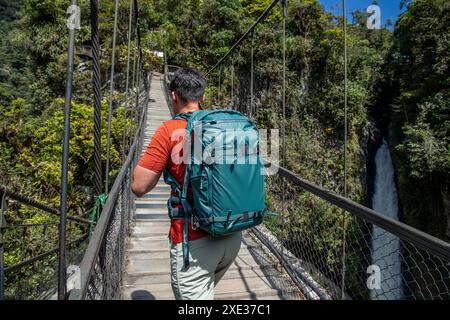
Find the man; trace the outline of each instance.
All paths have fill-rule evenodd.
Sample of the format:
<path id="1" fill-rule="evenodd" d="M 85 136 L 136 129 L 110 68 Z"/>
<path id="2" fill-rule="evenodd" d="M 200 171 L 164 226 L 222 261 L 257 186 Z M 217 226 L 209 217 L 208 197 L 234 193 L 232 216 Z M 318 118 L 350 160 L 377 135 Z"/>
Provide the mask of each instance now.
<path id="1" fill-rule="evenodd" d="M 237 232 L 225 237 L 214 238 L 201 229 L 193 230 L 191 220 L 189 219 L 188 235 L 189 243 L 189 268 L 184 270 L 182 245 L 183 241 L 183 219 L 172 219 L 169 233 L 171 278 L 172 289 L 176 299 L 184 299 L 193 300 L 214 298 L 214 288 L 229 267 L 233 262 L 239 251 L 242 237 L 241 232 Z M 149 192 L 154 188 L 164 169 L 168 170 L 179 184 L 183 185 L 186 164 L 179 160 L 182 155 L 182 146 L 187 120 L 177 119 L 165 122 L 156 131 L 147 149 L 134 170 L 132 189 L 135 194 L 140 197 Z M 174 77 L 170 84 L 171 97 L 175 114 L 186 114 L 199 110 L 203 101 L 206 81 L 203 75 L 194 69 L 180 68 L 175 72 Z M 188 199 L 193 207 L 192 194 L 188 187 Z"/>

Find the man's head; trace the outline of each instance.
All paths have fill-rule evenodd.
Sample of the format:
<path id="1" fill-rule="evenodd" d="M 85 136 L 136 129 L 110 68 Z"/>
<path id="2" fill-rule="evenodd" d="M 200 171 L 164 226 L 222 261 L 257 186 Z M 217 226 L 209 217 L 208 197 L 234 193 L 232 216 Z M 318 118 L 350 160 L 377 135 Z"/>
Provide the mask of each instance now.
<path id="1" fill-rule="evenodd" d="M 188 108 L 189 109 L 196 106 L 199 107 L 199 104 L 203 102 L 205 88 L 206 84 L 206 80 L 204 76 L 198 71 L 194 69 L 188 68 L 179 68 L 174 74 L 174 78 L 170 83 L 170 87 L 171 95 L 175 110 L 175 114 L 179 112 L 184 108 Z"/>

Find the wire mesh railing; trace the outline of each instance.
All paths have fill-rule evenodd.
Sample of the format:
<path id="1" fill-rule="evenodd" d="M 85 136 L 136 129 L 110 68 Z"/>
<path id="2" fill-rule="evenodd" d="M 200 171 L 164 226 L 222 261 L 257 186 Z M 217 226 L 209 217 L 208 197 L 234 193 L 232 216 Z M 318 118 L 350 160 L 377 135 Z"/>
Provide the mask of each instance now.
<path id="1" fill-rule="evenodd" d="M 24 300 L 53 298 L 56 293 L 57 283 L 59 242 L 58 244 L 59 226 L 59 212 L 55 209 L 9 190 L 4 187 L 0 187 L 0 197 L 1 201 L 0 210 L 0 299 Z M 85 247 L 88 236 L 89 221 L 78 217 L 68 216 L 68 238 L 65 250 L 67 262 L 72 266 L 80 262 L 80 253 Z"/>
<path id="2" fill-rule="evenodd" d="M 125 258 L 125 250 L 126 242 L 131 230 L 134 211 L 132 206 L 134 197 L 131 191 L 132 172 L 141 154 L 146 120 L 149 95 L 149 87 L 144 86 L 145 98 L 140 107 L 140 122 L 127 157 L 111 189 L 84 256 L 80 266 L 80 287 L 69 292 L 69 299 L 105 300 L 121 298 L 121 287 L 123 270 Z"/>
<path id="3" fill-rule="evenodd" d="M 273 237 L 279 242 L 278 247 L 272 245 L 271 249 L 277 252 L 285 262 L 292 276 L 300 280 L 303 290 L 314 293 L 308 297 L 327 299 L 379 299 L 383 300 L 416 299 L 450 299 L 450 244 L 424 233 L 320 187 L 301 179 L 288 170 L 280 168 L 279 176 L 270 177 L 268 183 L 269 202 L 270 209 L 281 213 L 278 217 L 268 219 L 264 227 L 260 227 L 255 230 L 258 237 L 275 244 Z M 346 266 L 343 298 L 342 291 L 342 216 L 342 211 L 346 211 Z M 282 220 L 280 179 L 288 179 L 285 201 L 286 213 Z"/>

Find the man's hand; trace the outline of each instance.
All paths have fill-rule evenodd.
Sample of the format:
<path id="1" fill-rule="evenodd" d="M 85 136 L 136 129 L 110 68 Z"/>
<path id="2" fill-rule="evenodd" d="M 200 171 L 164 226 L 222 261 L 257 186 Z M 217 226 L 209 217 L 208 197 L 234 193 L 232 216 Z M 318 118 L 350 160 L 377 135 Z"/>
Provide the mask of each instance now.
<path id="1" fill-rule="evenodd" d="M 141 197 L 153 189 L 157 183 L 161 175 L 161 172 L 156 172 L 137 165 L 134 170 L 133 176 L 133 180 L 131 188 L 133 192 L 136 196 Z"/>

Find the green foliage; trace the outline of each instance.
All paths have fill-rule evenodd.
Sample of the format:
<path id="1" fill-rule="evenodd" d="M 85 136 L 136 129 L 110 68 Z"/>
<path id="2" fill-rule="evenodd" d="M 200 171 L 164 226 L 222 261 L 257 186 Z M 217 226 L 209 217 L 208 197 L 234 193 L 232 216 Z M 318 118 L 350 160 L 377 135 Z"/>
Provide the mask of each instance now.
<path id="1" fill-rule="evenodd" d="M 450 229 L 445 227 L 450 219 L 450 206 L 447 195 L 450 184 L 450 143 L 449 128 L 450 96 L 448 92 L 450 81 L 450 6 L 448 1 L 436 0 L 430 1 L 417 0 L 409 2 L 407 9 L 397 22 L 390 64 L 390 72 L 391 82 L 397 87 L 393 97 L 392 132 L 397 141 L 394 151 L 394 161 L 399 174 L 399 190 L 404 209 L 405 218 L 410 224 L 442 238 L 450 239 Z"/>
<path id="2" fill-rule="evenodd" d="M 444 238 L 450 213 L 448 194 L 450 165 L 449 111 L 450 59 L 450 7 L 447 0 L 407 0 L 402 4 L 409 7 L 401 16 L 394 29 L 368 30 L 365 25 L 365 12 L 353 12 L 353 23 L 348 25 L 348 107 L 349 129 L 347 186 L 348 196 L 358 202 L 366 201 L 366 170 L 368 141 L 374 133 L 369 113 L 381 109 L 391 115 L 390 134 L 405 222 Z M 284 111 L 280 102 L 282 87 L 282 43 L 280 6 L 276 6 L 263 23 L 256 28 L 253 36 L 255 69 L 254 88 L 255 120 L 261 128 L 286 128 L 286 166 L 304 178 L 343 195 L 344 141 L 344 69 L 342 18 L 326 12 L 318 0 L 287 1 L 287 105 Z M 0 122 L 0 181 L 12 188 L 58 207 L 64 96 L 67 41 L 66 14 L 67 0 L 24 0 L 12 3 L 0 2 Z M 249 1 L 245 0 L 147 0 L 139 3 L 145 69 L 160 71 L 162 60 L 154 55 L 153 51 L 166 51 L 169 64 L 194 67 L 208 71 L 272 1 L 268 0 Z M 90 60 L 78 55 L 75 59 L 74 94 L 72 109 L 69 180 L 69 214 L 86 217 L 86 211 L 93 202 L 93 119 Z M 288 231 L 309 240 L 316 256 L 324 257 L 329 278 L 339 277 L 339 255 L 342 245 L 342 226 L 344 214 L 333 206 L 289 185 L 287 205 L 290 213 Z M 250 58 L 251 42 L 249 37 L 224 64 L 210 75 L 205 101 L 207 106 L 232 106 L 248 112 L 250 104 Z M 124 81 L 118 81 L 114 98 L 111 155 L 111 182 L 120 167 L 124 121 L 123 94 Z M 111 59 L 114 1 L 107 1 L 100 4 L 100 26 L 102 83 L 106 84 Z M 116 73 L 124 74 L 127 58 L 128 1 L 120 1 Z M 89 0 L 81 0 L 82 28 L 76 34 L 77 45 L 90 45 Z M 21 207 L 14 207 L 9 221 L 43 222 L 54 220 L 36 215 Z M 271 180 L 267 204 L 274 211 L 281 211 L 281 188 Z M 7 264 L 13 264 L 48 247 L 31 250 L 15 248 L 8 251 Z M 360 226 L 354 218 L 346 216 L 349 245 L 361 241 Z M 359 283 L 355 270 L 360 267 L 361 256 L 350 253 L 348 257 L 348 283 Z M 107 100 L 102 100 L 102 150 L 106 147 Z M 275 233 L 280 235 L 279 218 L 271 218 L 266 224 Z M 128 138 L 136 127 L 136 121 L 127 120 Z M 30 233 L 27 241 L 39 243 L 38 233 Z M 82 229 L 74 227 L 70 234 L 77 235 Z M 42 271 L 51 278 L 51 268 Z M 37 278 L 29 282 L 39 286 Z M 18 272 L 16 281 L 25 273 Z M 133 42 L 132 55 L 137 51 Z"/>
<path id="3" fill-rule="evenodd" d="M 241 0 L 240 2 L 242 7 L 242 11 L 245 17 L 249 17 L 253 20 L 260 16 L 263 12 L 274 0 Z M 282 16 L 279 8 L 274 8 L 268 15 L 266 19 L 269 21 L 278 19 Z"/>
<path id="4" fill-rule="evenodd" d="M 406 156 L 408 166 L 411 177 L 416 178 L 423 178 L 427 175 L 432 173 L 447 174 L 450 170 L 450 137 L 448 133 L 450 129 L 450 120 L 447 113 L 450 109 L 450 97 L 437 94 L 436 96 L 418 106 L 419 111 L 415 124 L 406 124 L 404 128 L 405 140 L 396 148 Z"/>
<path id="5" fill-rule="evenodd" d="M 161 13 L 166 18 L 162 26 L 165 33 L 165 44 L 169 59 L 169 63 L 176 65 L 194 66 L 205 70 L 216 62 L 229 48 L 237 38 L 241 30 L 241 7 L 238 0 L 206 0 L 202 2 L 196 1 L 182 1 L 168 4 L 164 6 L 158 1 L 153 1 L 154 4 L 162 10 Z"/>
<path id="6" fill-rule="evenodd" d="M 10 177 L 18 182 L 11 181 L 12 187 L 19 191 L 32 194 L 36 197 L 40 195 L 55 206 L 59 204 L 59 193 L 61 174 L 61 156 L 62 148 L 61 143 L 63 135 L 63 110 L 64 100 L 59 98 L 53 102 L 42 116 L 36 119 L 27 119 L 23 117 L 25 110 L 24 100 L 18 99 L 13 102 L 10 109 L 3 111 L 0 118 L 0 125 L 3 132 L 1 142 L 8 143 L 13 150 L 9 157 L 8 169 L 0 172 L 20 172 L 19 177 Z M 93 152 L 94 148 L 93 135 L 93 107 L 85 104 L 72 103 L 71 110 L 71 137 L 69 149 L 70 158 L 69 179 L 69 186 L 93 186 Z M 113 139 L 110 151 L 112 168 L 120 167 L 120 157 L 122 149 L 122 129 L 124 125 L 123 108 L 118 108 L 112 119 L 112 133 Z M 83 202 L 78 204 L 79 199 L 75 194 L 72 202 L 69 197 L 70 208 L 76 212 L 80 212 L 89 203 Z M 106 137 L 107 123 L 102 121 L 102 150 L 106 149 Z M 102 103 L 102 118 L 107 119 L 107 103 Z M 130 131 L 135 127 L 129 118 L 126 124 Z M 24 186 L 22 181 L 23 177 L 27 177 L 29 183 Z M 6 180 L 7 176 L 1 178 Z"/>
<path id="7" fill-rule="evenodd" d="M 68 1 L 32 0 L 0 2 L 0 53 L 2 57 L 0 70 L 0 183 L 8 188 L 59 209 L 64 108 L 64 100 L 68 35 L 66 24 Z M 94 179 L 93 156 L 94 151 L 91 61 L 76 52 L 74 64 L 73 96 L 71 108 L 71 136 L 69 148 L 69 166 L 68 215 L 86 218 L 94 199 L 93 185 Z M 59 218 L 10 201 L 6 217 L 7 228 L 2 230 L 5 242 L 5 264 L 10 266 L 55 248 L 57 244 L 58 234 L 57 222 Z M 43 291 L 54 288 L 56 276 L 56 255 L 50 255 L 46 259 L 8 274 L 6 278 L 7 287 L 6 298 L 38 298 Z M 110 182 L 112 183 L 121 166 L 123 149 L 122 140 L 123 130 L 125 126 L 123 100 L 124 81 L 117 81 L 113 104 L 110 157 Z M 106 83 L 111 57 L 111 49 L 113 1 L 100 4 L 100 27 L 102 83 Z M 119 33 L 118 40 L 116 74 L 125 74 L 127 52 L 128 1 L 120 1 Z M 82 13 L 81 30 L 76 31 L 76 45 L 90 45 L 89 0 L 78 1 Z M 104 98 L 101 105 L 102 111 L 101 143 L 102 147 L 102 167 L 105 168 L 105 158 L 108 109 L 108 101 Z M 147 47 L 143 49 L 144 67 L 148 70 L 159 69 L 161 62 L 152 52 L 158 47 Z M 68 229 L 68 241 L 75 240 L 88 231 L 84 227 L 70 223 Z M 136 118 L 130 119 L 130 110 L 128 110 L 126 138 L 130 139 L 137 127 Z M 149 9 L 147 5 L 141 5 L 141 27 L 144 34 L 149 21 L 145 15 Z M 21 228 L 12 226 L 19 224 L 46 224 L 52 225 Z M 137 49 L 133 38 L 132 56 Z"/>
<path id="8" fill-rule="evenodd" d="M 33 81 L 33 75 L 25 63 L 26 56 L 23 52 L 16 50 L 13 45 L 14 39 L 20 32 L 18 30 L 17 15 L 23 0 L 11 2 L 0 2 L 0 56 L 2 57 L 0 63 L 0 104 L 9 104 L 13 100 L 18 97 L 24 98 L 29 96 L 26 87 Z"/>

